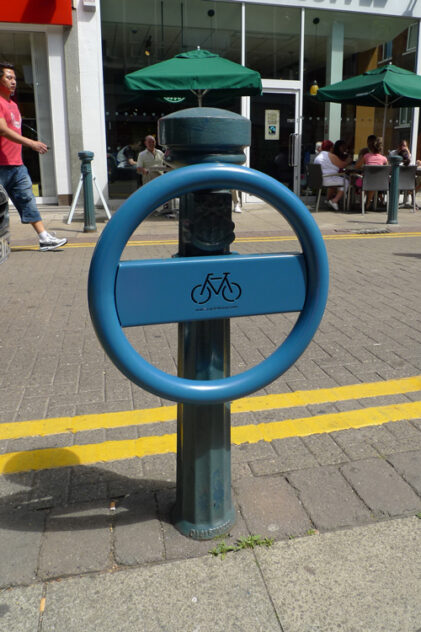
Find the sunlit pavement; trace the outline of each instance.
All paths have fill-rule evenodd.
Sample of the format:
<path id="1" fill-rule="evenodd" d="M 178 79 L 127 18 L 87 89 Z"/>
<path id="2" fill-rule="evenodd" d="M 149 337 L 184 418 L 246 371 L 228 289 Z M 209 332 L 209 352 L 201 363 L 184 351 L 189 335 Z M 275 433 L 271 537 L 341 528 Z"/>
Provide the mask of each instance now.
<path id="1" fill-rule="evenodd" d="M 12 254 L 2 266 L 0 404 L 1 584 L 5 589 L 0 598 L 0 630 L 39 631 L 178 630 L 311 631 L 415 631 L 421 628 L 420 526 L 421 504 L 421 313 L 420 266 L 421 213 L 399 208 L 399 225 L 386 225 L 386 213 L 344 214 L 321 211 L 314 217 L 326 237 L 332 283 L 326 313 L 313 342 L 293 368 L 266 389 L 232 405 L 232 470 L 237 522 L 225 544 L 253 533 L 276 540 L 273 546 L 227 553 L 225 560 L 208 554 L 222 541 L 196 542 L 179 535 L 169 521 L 175 493 L 175 407 L 129 383 L 105 356 L 93 332 L 86 304 L 86 278 L 93 247 L 105 223 L 98 217 L 98 233 L 84 233 L 81 212 L 69 226 L 64 223 L 68 209 L 43 212 L 48 228 L 68 237 L 70 244 L 58 252 L 40 253 L 27 247 L 35 244 L 30 227 L 18 225 L 15 212 L 11 212 Z M 277 315 L 232 320 L 232 369 L 234 373 L 265 358 L 292 328 L 294 315 Z M 232 249 L 242 253 L 290 251 L 298 248 L 289 228 L 273 209 L 257 205 L 235 216 L 237 241 Z M 177 221 L 151 217 L 134 234 L 125 257 L 150 258 L 169 256 L 176 251 Z M 176 371 L 176 326 L 168 325 L 130 332 L 130 339 L 146 358 L 164 370 Z"/>

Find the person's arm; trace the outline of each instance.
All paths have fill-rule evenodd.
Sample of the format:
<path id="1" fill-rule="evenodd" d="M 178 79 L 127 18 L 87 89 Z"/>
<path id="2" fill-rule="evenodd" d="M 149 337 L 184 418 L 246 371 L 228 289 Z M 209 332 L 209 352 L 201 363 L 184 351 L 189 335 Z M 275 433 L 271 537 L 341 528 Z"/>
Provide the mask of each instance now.
<path id="1" fill-rule="evenodd" d="M 143 175 L 148 174 L 149 172 L 143 165 L 143 160 L 140 153 L 136 164 L 137 165 L 137 169 L 136 170 L 138 174 Z"/>
<path id="2" fill-rule="evenodd" d="M 364 154 L 360 156 L 360 157 L 357 161 L 355 165 L 355 169 L 361 169 L 365 163 L 365 161 L 364 159 L 366 154 Z"/>
<path id="3" fill-rule="evenodd" d="M 134 160 L 135 155 L 136 155 L 134 150 L 129 146 L 127 146 L 123 152 L 126 159 L 126 162 L 131 166 L 137 167 L 137 163 L 135 159 Z"/>
<path id="4" fill-rule="evenodd" d="M 410 164 L 411 160 L 411 155 L 409 151 L 407 150 L 403 150 L 402 155 L 403 160 L 403 164 L 404 166 L 408 166 Z"/>
<path id="5" fill-rule="evenodd" d="M 25 137 L 18 133 L 8 127 L 5 119 L 0 117 L 0 136 L 4 137 L 11 141 L 24 146 L 28 147 L 33 150 L 41 154 L 47 153 L 49 147 L 40 141 L 36 141 Z"/>
<path id="6" fill-rule="evenodd" d="M 352 158 L 350 157 L 346 160 L 341 160 L 336 154 L 330 153 L 329 154 L 329 158 L 332 163 L 333 164 L 341 169 L 344 169 L 351 162 Z"/>

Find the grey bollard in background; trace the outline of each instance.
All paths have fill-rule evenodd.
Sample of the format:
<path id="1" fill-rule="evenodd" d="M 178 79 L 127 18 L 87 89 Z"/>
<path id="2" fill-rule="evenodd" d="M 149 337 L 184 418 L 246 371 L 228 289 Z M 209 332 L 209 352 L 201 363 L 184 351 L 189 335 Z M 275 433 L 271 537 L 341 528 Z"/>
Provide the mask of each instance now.
<path id="1" fill-rule="evenodd" d="M 83 181 L 84 211 L 84 232 L 97 232 L 93 192 L 92 168 L 91 164 L 94 157 L 94 153 L 90 151 L 82 151 L 77 154 L 81 161 L 81 170 Z"/>
<path id="2" fill-rule="evenodd" d="M 389 206 L 388 211 L 387 224 L 398 224 L 398 214 L 399 192 L 399 173 L 400 165 L 403 160 L 401 156 L 398 155 L 394 155 L 389 158 L 391 165 L 391 177 L 389 191 Z"/>
<path id="3" fill-rule="evenodd" d="M 4 187 L 0 184 L 0 264 L 6 261 L 10 253 L 10 239 L 9 224 L 8 201 L 8 197 Z"/>

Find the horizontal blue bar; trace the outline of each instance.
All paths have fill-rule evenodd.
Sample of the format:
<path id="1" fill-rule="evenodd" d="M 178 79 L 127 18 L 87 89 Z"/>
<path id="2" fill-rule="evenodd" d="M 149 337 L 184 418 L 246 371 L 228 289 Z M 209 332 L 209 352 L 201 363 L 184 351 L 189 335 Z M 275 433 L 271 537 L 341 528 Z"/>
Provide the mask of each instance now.
<path id="1" fill-rule="evenodd" d="M 306 273 L 304 257 L 300 254 L 232 255 L 213 257 L 197 257 L 149 260 L 123 261 L 118 266 L 115 289 L 116 309 L 122 327 L 151 324 L 236 317 L 270 313 L 302 311 L 306 295 Z"/>

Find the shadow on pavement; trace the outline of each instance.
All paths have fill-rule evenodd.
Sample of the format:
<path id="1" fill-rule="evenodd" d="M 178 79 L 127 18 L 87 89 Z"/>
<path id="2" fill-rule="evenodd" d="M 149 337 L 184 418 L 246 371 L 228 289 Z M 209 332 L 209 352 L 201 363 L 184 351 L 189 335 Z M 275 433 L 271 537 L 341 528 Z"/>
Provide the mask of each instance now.
<path id="1" fill-rule="evenodd" d="M 60 449 L 63 467 L 33 472 L 15 472 L 24 468 L 29 457 L 25 452 L 13 456 L 5 465 L 3 477 L 6 484 L 0 487 L 0 529 L 5 528 L 20 531 L 39 530 L 39 522 L 31 520 L 31 516 L 43 514 L 49 517 L 48 531 L 58 531 L 94 529 L 103 527 L 104 515 L 109 515 L 121 525 L 125 525 L 157 519 L 170 524 L 170 512 L 175 499 L 175 480 L 154 480 L 135 475 L 129 476 L 115 470 L 127 468 L 127 461 L 104 464 L 104 467 L 79 465 L 77 456 L 68 448 Z"/>
<path id="2" fill-rule="evenodd" d="M 396 253 L 396 252 L 392 254 L 395 256 L 407 257 L 414 258 L 421 258 L 421 253 Z"/>

